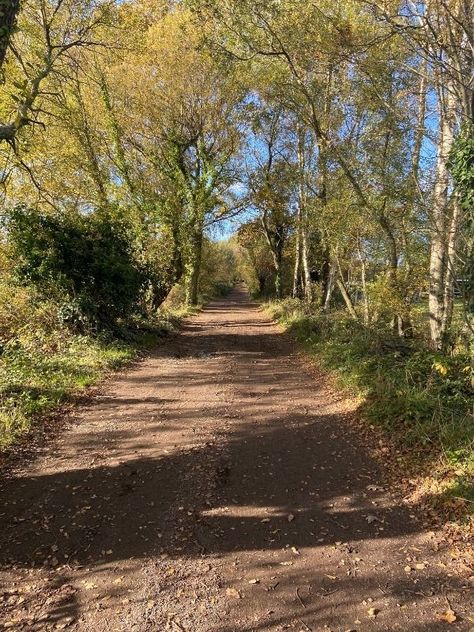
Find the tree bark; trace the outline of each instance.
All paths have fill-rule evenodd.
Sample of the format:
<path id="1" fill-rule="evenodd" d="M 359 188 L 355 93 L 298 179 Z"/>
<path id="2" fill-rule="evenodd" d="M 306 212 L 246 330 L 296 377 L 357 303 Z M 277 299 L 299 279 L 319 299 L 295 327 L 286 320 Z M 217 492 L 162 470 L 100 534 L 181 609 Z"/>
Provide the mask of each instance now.
<path id="1" fill-rule="evenodd" d="M 199 286 L 202 257 L 203 234 L 202 230 L 196 230 L 193 235 L 191 241 L 191 255 L 190 260 L 188 263 L 188 276 L 186 286 L 186 301 L 188 305 L 197 305 L 199 296 Z"/>
<path id="2" fill-rule="evenodd" d="M 275 291 L 277 299 L 281 299 L 283 294 L 282 287 L 282 267 L 281 262 L 282 260 L 281 253 L 277 253 L 275 259 Z"/>
<path id="3" fill-rule="evenodd" d="M 274 229 L 270 228 L 268 224 L 266 211 L 265 210 L 261 218 L 261 222 L 266 240 L 269 246 L 271 252 L 275 275 L 275 294 L 278 299 L 282 298 L 282 276 L 281 272 L 282 268 L 283 251 L 285 238 L 284 237 L 284 230 L 282 226 L 278 226 Z"/>
<path id="4" fill-rule="evenodd" d="M 438 153 L 436 169 L 436 182 L 435 186 L 431 220 L 432 224 L 432 231 L 429 268 L 430 276 L 429 300 L 430 337 L 433 348 L 441 350 L 445 343 L 444 338 L 447 332 L 444 328 L 445 318 L 445 296 L 449 289 L 445 284 L 448 280 L 448 287 L 452 283 L 446 277 L 448 246 L 447 230 L 448 226 L 447 216 L 449 201 L 449 187 L 450 181 L 447 163 L 453 141 L 453 133 L 450 120 L 451 110 L 453 106 L 453 98 L 449 93 L 446 98 L 446 104 L 443 104 L 443 99 L 440 95 L 440 127 L 438 143 Z"/>
<path id="5" fill-rule="evenodd" d="M 304 289 L 304 298 L 309 304 L 312 300 L 312 292 L 310 271 L 309 264 L 309 250 L 307 230 L 307 218 L 304 218 L 302 234 L 302 261 L 303 267 Z"/>
<path id="6" fill-rule="evenodd" d="M 325 247 L 323 251 L 323 259 L 321 269 L 321 307 L 325 308 L 325 307 L 329 300 L 330 289 L 331 281 L 331 261 L 329 248 Z"/>
<path id="7" fill-rule="evenodd" d="M 339 275 L 336 282 L 339 289 L 343 298 L 350 315 L 355 321 L 359 320 L 352 300 L 347 289 L 339 260 L 339 259 L 336 255 L 336 262 Z"/>
<path id="8" fill-rule="evenodd" d="M 332 296 L 334 288 L 334 284 L 337 272 L 335 266 L 329 260 L 329 268 L 328 283 L 325 295 L 323 297 L 323 301 L 322 308 L 323 306 L 323 311 L 327 312 L 329 309 L 330 303 Z"/>
<path id="9" fill-rule="evenodd" d="M 299 298 L 301 295 L 301 280 L 302 258 L 302 212 L 301 205 L 298 203 L 296 221 L 296 227 L 295 260 L 293 278 L 293 285 L 292 294 L 293 298 Z"/>
<path id="10" fill-rule="evenodd" d="M 357 321 L 358 317 L 356 312 L 351 298 L 348 292 L 342 276 L 337 279 L 337 284 L 345 303 L 350 315 L 353 319 Z"/>
<path id="11" fill-rule="evenodd" d="M 369 304 L 367 291 L 366 268 L 366 261 L 362 251 L 360 240 L 359 241 L 358 248 L 358 252 L 361 265 L 361 281 L 363 296 L 363 303 L 364 313 L 363 311 L 364 319 L 364 323 L 366 326 L 369 324 L 370 320 Z"/>
<path id="12" fill-rule="evenodd" d="M 453 200 L 452 211 L 447 239 L 447 246 L 446 267 L 444 283 L 443 309 L 442 328 L 442 335 L 445 340 L 451 327 L 453 313 L 454 301 L 454 290 L 457 252 L 457 241 L 461 216 L 461 207 L 457 200 Z"/>
<path id="13" fill-rule="evenodd" d="M 170 275 L 171 283 L 174 284 L 178 283 L 182 279 L 184 272 L 183 259 L 182 255 L 180 237 L 180 229 L 178 221 L 173 218 L 169 225 L 169 229 L 171 234 L 172 244 L 171 266 Z"/>

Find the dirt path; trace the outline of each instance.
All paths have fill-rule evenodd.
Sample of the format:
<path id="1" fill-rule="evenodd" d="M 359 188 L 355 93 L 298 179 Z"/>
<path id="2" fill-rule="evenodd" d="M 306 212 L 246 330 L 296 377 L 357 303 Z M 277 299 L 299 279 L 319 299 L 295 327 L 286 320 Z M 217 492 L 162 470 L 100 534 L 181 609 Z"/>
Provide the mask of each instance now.
<path id="1" fill-rule="evenodd" d="M 238 288 L 225 300 L 215 303 L 187 322 L 181 334 L 166 341 L 155 353 L 111 382 L 100 396 L 78 410 L 61 436 L 32 463 L 5 481 L 0 492 L 0 621 L 10 629 L 41 630 L 196 632 L 307 631 L 403 631 L 472 630 L 473 594 L 453 572 L 437 545 L 437 534 L 429 531 L 390 491 L 346 417 L 351 409 L 308 372 L 289 341 Z M 452 625 L 437 618 L 451 608 L 459 618 Z"/>

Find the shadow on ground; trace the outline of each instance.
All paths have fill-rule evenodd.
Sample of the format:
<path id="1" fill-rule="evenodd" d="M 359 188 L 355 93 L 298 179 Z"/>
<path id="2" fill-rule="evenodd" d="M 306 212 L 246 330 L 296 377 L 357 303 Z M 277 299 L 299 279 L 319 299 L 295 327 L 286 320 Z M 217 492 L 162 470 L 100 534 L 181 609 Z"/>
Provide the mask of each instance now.
<path id="1" fill-rule="evenodd" d="M 296 566 L 286 570 L 285 584 L 309 586 L 307 594 L 287 596 L 289 615 L 270 614 L 264 622 L 238 628 L 242 632 L 270 629 L 268 624 L 282 626 L 297 615 L 303 621 L 329 625 L 334 617 L 334 599 L 329 597 L 337 592 L 338 608 L 356 607 L 364 596 L 376 594 L 395 601 L 401 607 L 416 599 L 419 608 L 436 593 L 461 590 L 463 584 L 433 567 L 420 575 L 416 587 L 403 570 L 406 558 L 402 550 L 424 528 L 421 517 L 414 516 L 380 485 L 380 474 L 367 449 L 338 413 L 334 413 L 292 353 L 291 344 L 267 321 L 250 322 L 244 317 L 252 306 L 238 295 L 234 302 L 217 303 L 206 310 L 210 316 L 232 314 L 232 319 L 220 319 L 216 331 L 197 322 L 189 323 L 175 344 L 157 350 L 152 361 L 171 360 L 170 368 L 157 377 L 129 373 L 121 397 L 102 397 L 90 405 L 87 415 L 98 417 L 96 433 L 73 432 L 60 470 L 31 476 L 26 473 L 5 482 L 1 494 L 0 565 L 8 573 L 56 567 L 63 568 L 60 583 L 50 583 L 49 623 L 80 615 L 76 595 L 64 589 L 73 570 L 85 568 L 99 574 L 114 571 L 123 561 L 186 557 L 220 557 L 260 551 L 274 555 L 275 575 L 288 562 Z M 307 549 L 352 547 L 351 556 L 366 543 L 385 552 L 361 573 L 354 567 L 333 570 L 337 580 L 329 577 L 330 559 L 311 566 L 302 579 L 298 569 Z M 217 434 L 200 444 L 191 442 L 160 449 L 160 434 L 173 432 L 192 436 L 203 423 L 202 410 L 214 420 L 221 420 Z M 199 400 L 198 394 L 207 388 L 232 388 L 233 400 Z M 100 419 L 114 414 L 118 409 L 129 411 L 109 434 L 101 429 Z M 446 629 L 444 624 L 413 623 L 412 632 Z M 180 386 L 193 386 L 178 409 L 173 406 L 181 397 Z M 156 388 L 156 395 L 139 395 L 147 381 Z M 155 419 L 152 413 L 158 406 L 168 411 L 166 419 Z M 230 327 L 249 328 L 248 334 L 227 332 Z M 77 454 L 84 454 L 84 467 L 73 465 Z M 266 580 L 253 590 L 273 590 Z M 230 356 L 232 364 L 223 370 L 222 360 Z M 116 464 L 100 464 L 112 454 Z M 224 623 L 219 632 L 236 632 Z M 201 408 L 201 419 L 196 420 L 196 409 Z M 120 596 L 120 585 L 112 589 Z"/>

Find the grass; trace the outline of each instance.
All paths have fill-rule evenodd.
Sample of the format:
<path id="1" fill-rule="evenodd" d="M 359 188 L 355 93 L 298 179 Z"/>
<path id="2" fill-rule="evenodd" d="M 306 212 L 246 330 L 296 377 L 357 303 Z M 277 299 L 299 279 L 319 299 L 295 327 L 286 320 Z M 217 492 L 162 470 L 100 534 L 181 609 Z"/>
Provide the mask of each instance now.
<path id="1" fill-rule="evenodd" d="M 73 335 L 65 328 L 51 328 L 24 326 L 4 345 L 0 359 L 0 450 L 10 446 L 22 435 L 30 430 L 39 418 L 51 412 L 67 399 L 101 380 L 108 372 L 116 370 L 137 357 L 141 351 L 154 345 L 164 333 L 174 330 L 182 318 L 190 312 L 188 308 L 181 307 L 159 312 L 153 322 L 137 321 L 128 324 L 123 330 L 119 339 L 109 334 L 96 336 Z"/>
<path id="2" fill-rule="evenodd" d="M 339 387 L 359 398 L 362 418 L 371 424 L 381 427 L 400 455 L 400 462 L 411 475 L 419 475 L 424 479 L 420 484 L 435 505 L 441 500 L 446 507 L 451 506 L 465 515 L 472 513 L 474 496 L 474 438 L 473 395 L 471 387 L 471 366 L 468 356 L 461 354 L 449 356 L 427 350 L 420 341 L 405 344 L 386 330 L 366 327 L 348 319 L 345 314 L 337 313 L 326 316 L 306 311 L 297 301 L 287 300 L 280 302 L 267 304 L 267 309 L 274 318 L 278 320 L 301 342 L 308 353 L 327 372 L 333 377 Z"/>
<path id="3" fill-rule="evenodd" d="M 60 303 L 41 295 L 32 288 L 17 285 L 10 279 L 0 280 L 0 451 L 8 447 L 33 428 L 39 419 L 49 414 L 69 398 L 101 380 L 104 376 L 138 357 L 141 352 L 157 344 L 161 336 L 176 329 L 184 317 L 199 310 L 202 303 L 214 296 L 222 296 L 230 289 L 228 284 L 220 283 L 210 284 L 206 294 L 200 297 L 201 304 L 195 307 L 184 305 L 184 288 L 177 285 L 153 317 L 146 318 L 137 316 L 129 318 L 123 323 L 113 325 L 115 330 L 96 335 L 75 335 L 60 319 Z"/>

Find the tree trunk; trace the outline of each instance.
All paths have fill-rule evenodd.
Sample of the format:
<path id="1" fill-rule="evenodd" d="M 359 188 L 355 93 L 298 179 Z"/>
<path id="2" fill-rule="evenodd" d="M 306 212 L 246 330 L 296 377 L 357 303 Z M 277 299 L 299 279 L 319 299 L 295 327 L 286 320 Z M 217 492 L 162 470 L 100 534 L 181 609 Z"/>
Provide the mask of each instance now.
<path id="1" fill-rule="evenodd" d="M 354 307 L 354 305 L 345 285 L 343 278 L 341 277 L 337 279 L 337 284 L 345 303 L 350 315 L 353 319 L 357 321 L 358 317 Z"/>
<path id="2" fill-rule="evenodd" d="M 344 279 L 340 263 L 338 258 L 336 255 L 336 262 L 339 275 L 336 282 L 339 289 L 343 298 L 350 315 L 354 320 L 358 320 L 357 314 L 355 310 L 354 304 L 350 296 L 344 281 Z"/>
<path id="3" fill-rule="evenodd" d="M 327 288 L 322 300 L 323 301 L 322 306 L 325 312 L 329 310 L 330 303 L 332 296 L 334 288 L 335 279 L 336 277 L 337 271 L 334 265 L 329 260 L 329 271 Z"/>
<path id="4" fill-rule="evenodd" d="M 281 299 L 283 295 L 282 286 L 282 252 L 280 248 L 278 248 L 275 253 L 274 259 L 275 271 L 275 291 L 277 299 Z"/>
<path id="5" fill-rule="evenodd" d="M 203 231 L 198 229 L 194 233 L 191 240 L 191 258 L 187 265 L 188 271 L 186 282 L 186 301 L 188 305 L 197 305 L 199 296 L 199 286 L 202 257 Z"/>
<path id="6" fill-rule="evenodd" d="M 311 302 L 312 298 L 311 280 L 310 275 L 308 258 L 308 237 L 307 235 L 308 229 L 306 179 L 305 146 L 305 130 L 299 125 L 298 132 L 298 162 L 299 176 L 298 199 L 298 225 L 300 244 L 300 258 L 302 269 L 302 281 L 304 298 L 307 302 Z"/>
<path id="7" fill-rule="evenodd" d="M 261 217 L 261 222 L 266 240 L 269 246 L 272 256 L 275 275 L 275 292 L 278 299 L 282 298 L 282 273 L 281 275 L 284 244 L 285 243 L 284 230 L 283 226 L 278 226 L 274 229 L 271 229 L 268 224 L 266 212 L 264 212 Z"/>
<path id="8" fill-rule="evenodd" d="M 179 226 L 177 222 L 173 221 L 171 226 L 171 230 L 173 243 L 172 266 L 172 270 L 171 274 L 173 283 L 178 283 L 181 279 L 183 275 L 184 271 L 183 266 L 183 260 L 181 251 L 181 247 L 179 233 Z"/>
<path id="9" fill-rule="evenodd" d="M 137 208 L 141 217 L 141 205 L 138 199 L 135 185 L 132 178 L 131 170 L 124 146 L 123 137 L 123 131 L 119 122 L 115 111 L 113 105 L 109 87 L 105 75 L 100 71 L 99 77 L 102 100 L 107 114 L 107 123 L 114 147 L 114 161 L 115 165 L 135 207 Z"/>
<path id="10" fill-rule="evenodd" d="M 302 240 L 302 258 L 304 281 L 304 297 L 307 303 L 311 303 L 312 299 L 312 292 L 310 271 L 309 264 L 309 252 L 307 230 L 307 221 L 303 221 Z"/>
<path id="11" fill-rule="evenodd" d="M 89 114 L 84 100 L 80 82 L 76 77 L 73 94 L 77 103 L 78 113 L 78 119 L 76 123 L 74 120 L 74 113 L 71 114 L 74 127 L 74 131 L 77 136 L 79 143 L 82 147 L 87 161 L 85 165 L 96 188 L 98 201 L 103 210 L 107 210 L 110 206 L 107 191 L 107 181 L 101 168 L 93 133 L 90 126 Z"/>
<path id="12" fill-rule="evenodd" d="M 329 299 L 328 298 L 331 282 L 334 280 L 331 280 L 331 264 L 330 253 L 329 249 L 325 246 L 323 253 L 323 260 L 321 268 L 321 307 L 324 308 Z"/>
<path id="13" fill-rule="evenodd" d="M 445 332 L 443 325 L 445 321 L 445 295 L 448 290 L 446 286 L 446 276 L 448 249 L 447 226 L 447 213 L 449 201 L 449 186 L 450 182 L 447 162 L 453 142 L 453 133 L 450 119 L 453 97 L 448 94 L 445 108 L 440 98 L 440 127 L 438 145 L 438 155 L 436 169 L 436 180 L 432 211 L 432 230 L 429 271 L 430 275 L 429 298 L 430 336 L 433 349 L 443 349 Z M 448 279 L 448 286 L 452 283 Z"/>
<path id="14" fill-rule="evenodd" d="M 301 295 L 301 279 L 302 257 L 302 212 L 301 205 L 298 203 L 296 222 L 297 224 L 295 250 L 295 261 L 293 277 L 293 287 L 292 294 L 293 298 L 299 298 Z"/>
<path id="15" fill-rule="evenodd" d="M 366 326 L 369 325 L 370 319 L 369 304 L 367 292 L 366 271 L 366 266 L 364 257 L 360 254 L 361 264 L 361 280 L 363 295 L 364 323 Z"/>
<path id="16" fill-rule="evenodd" d="M 417 126 L 415 133 L 412 158 L 412 172 L 415 183 L 415 187 L 419 188 L 419 176 L 421 151 L 425 130 L 426 105 L 427 85 L 426 73 L 427 71 L 427 61 L 423 59 L 421 66 L 422 75 L 420 79 L 418 99 Z"/>

